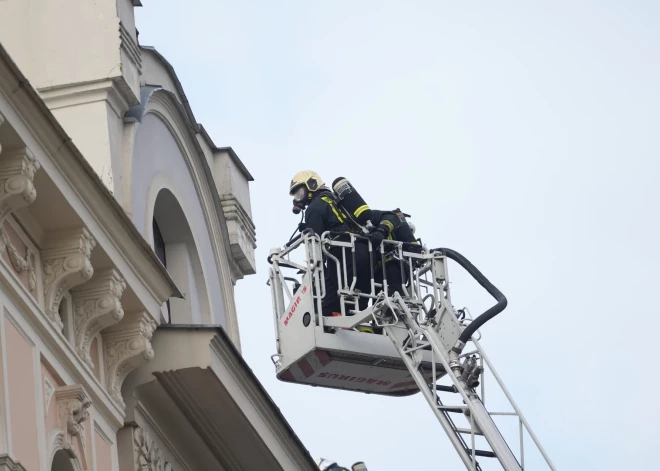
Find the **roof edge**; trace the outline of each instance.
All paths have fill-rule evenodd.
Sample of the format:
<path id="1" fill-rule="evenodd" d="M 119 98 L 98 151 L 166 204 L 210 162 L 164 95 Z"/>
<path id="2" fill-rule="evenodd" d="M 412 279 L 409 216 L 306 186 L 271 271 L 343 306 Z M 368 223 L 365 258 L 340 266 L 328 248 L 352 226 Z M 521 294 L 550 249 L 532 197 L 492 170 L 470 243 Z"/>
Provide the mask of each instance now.
<path id="1" fill-rule="evenodd" d="M 199 132 L 205 140 L 207 144 L 211 147 L 212 151 L 222 151 L 227 152 L 234 163 L 244 175 L 248 181 L 254 181 L 254 177 L 250 173 L 247 168 L 238 156 L 231 146 L 220 147 L 216 146 L 206 130 L 202 124 L 198 123 Z"/>
<path id="2" fill-rule="evenodd" d="M 199 325 L 191 324 L 162 324 L 157 327 L 158 330 L 215 330 L 218 338 L 234 358 L 236 364 L 253 384 L 271 410 L 273 416 L 281 422 L 292 440 L 301 450 L 310 465 L 316 470 L 317 464 L 308 450 L 297 435 L 277 405 L 264 387 L 231 340 L 222 325 L 204 324 Z"/>

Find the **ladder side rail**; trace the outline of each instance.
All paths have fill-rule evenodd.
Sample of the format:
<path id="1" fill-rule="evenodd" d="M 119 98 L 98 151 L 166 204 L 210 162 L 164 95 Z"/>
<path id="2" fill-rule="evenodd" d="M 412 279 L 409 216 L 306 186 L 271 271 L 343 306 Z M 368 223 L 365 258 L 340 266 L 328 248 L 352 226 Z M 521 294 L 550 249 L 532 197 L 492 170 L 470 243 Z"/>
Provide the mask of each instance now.
<path id="1" fill-rule="evenodd" d="M 470 340 L 473 342 L 478 351 L 482 364 L 485 362 L 499 386 L 517 415 L 521 424 L 529 434 L 540 453 L 551 470 L 557 471 L 547 453 L 519 408 L 486 354 L 479 342 L 481 335 L 480 331 L 477 329 Z M 485 409 L 485 374 L 481 375 L 481 401 Z M 446 281 L 448 279 L 448 264 L 444 255 L 442 264 Z M 521 466 L 524 461 L 523 434 L 520 434 Z M 474 319 L 469 310 L 466 308 L 463 309 L 472 322 Z M 488 413 L 492 416 L 496 413 Z M 448 297 L 450 290 L 447 289 Z"/>
<path id="2" fill-rule="evenodd" d="M 448 370 L 447 376 L 451 379 L 463 399 L 468 407 L 471 415 L 475 420 L 479 429 L 502 465 L 506 471 L 519 471 L 522 469 L 520 464 L 516 457 L 494 422 L 490 414 L 486 409 L 477 394 L 469 389 L 456 375 L 453 371 Z M 439 339 L 435 338 L 435 331 L 428 329 L 429 334 L 428 338 L 434 350 L 437 349 L 441 352 Z M 447 369 L 449 364 L 444 357 L 441 359 Z"/>
<path id="3" fill-rule="evenodd" d="M 420 390 L 426 400 L 446 433 L 462 461 L 468 470 L 477 471 L 475 462 L 467 451 L 467 446 L 462 439 L 462 437 L 454 431 L 456 427 L 451 423 L 446 411 L 439 407 L 435 397 L 428 386 L 425 379 L 415 365 L 409 354 L 404 351 L 402 347 L 396 340 L 395 326 L 390 325 L 383 328 L 391 339 L 401 358 Z"/>
<path id="4" fill-rule="evenodd" d="M 418 325 L 405 303 L 399 301 L 398 303 L 408 321 L 408 327 L 425 335 L 432 348 L 438 355 L 446 370 L 448 376 L 452 381 L 458 392 L 474 417 L 480 430 L 503 467 L 507 471 L 522 471 L 518 461 L 480 400 L 476 394 L 472 392 L 468 394 L 465 390 L 470 390 L 465 383 L 458 378 L 452 368 L 456 368 L 456 365 L 451 365 L 448 356 L 446 358 L 441 340 L 437 338 L 437 332 L 432 328 L 425 328 Z M 441 302 L 446 303 L 445 298 Z M 450 308 L 449 313 L 454 312 Z"/>
<path id="5" fill-rule="evenodd" d="M 478 349 L 484 361 L 504 394 L 518 417 L 520 422 L 528 432 L 532 440 L 543 457 L 546 463 L 550 468 L 551 470 L 556 471 L 556 469 L 548 455 L 537 437 L 508 390 L 488 357 L 480 345 L 478 341 L 473 339 L 472 341 Z M 521 450 L 522 448 L 522 429 L 521 431 Z"/>

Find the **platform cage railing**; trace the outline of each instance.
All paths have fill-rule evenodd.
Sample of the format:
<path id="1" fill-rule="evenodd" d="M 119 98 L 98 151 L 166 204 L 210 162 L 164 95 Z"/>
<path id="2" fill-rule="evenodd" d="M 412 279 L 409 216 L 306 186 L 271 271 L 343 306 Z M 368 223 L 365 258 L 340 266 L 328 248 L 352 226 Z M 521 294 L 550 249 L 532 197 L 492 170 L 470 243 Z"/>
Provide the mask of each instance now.
<path id="1" fill-rule="evenodd" d="M 270 264 L 268 284 L 271 288 L 272 300 L 275 316 L 275 326 L 277 331 L 277 321 L 286 314 L 286 310 L 305 279 L 311 287 L 315 310 L 314 316 L 315 326 L 323 326 L 322 305 L 326 292 L 326 274 L 329 265 L 332 269 L 328 276 L 334 276 L 339 288 L 340 311 L 334 315 L 352 316 L 360 312 L 360 300 L 368 300 L 368 311 L 376 311 L 388 302 L 388 270 L 398 269 L 402 280 L 400 296 L 411 310 L 418 314 L 420 322 L 440 307 L 439 297 L 450 298 L 446 273 L 436 273 L 438 266 L 432 261 L 445 256 L 440 252 L 430 251 L 422 245 L 404 243 L 392 240 L 383 240 L 379 247 L 374 247 L 370 238 L 352 233 L 340 233 L 326 232 L 320 237 L 307 230 L 279 249 L 273 249 L 267 260 Z M 357 267 L 355 253 L 357 244 L 364 244 L 368 248 L 369 258 L 368 274 L 370 290 L 365 292 L 356 289 L 358 271 L 365 272 L 365 267 Z M 328 259 L 336 262 L 327 265 Z"/>

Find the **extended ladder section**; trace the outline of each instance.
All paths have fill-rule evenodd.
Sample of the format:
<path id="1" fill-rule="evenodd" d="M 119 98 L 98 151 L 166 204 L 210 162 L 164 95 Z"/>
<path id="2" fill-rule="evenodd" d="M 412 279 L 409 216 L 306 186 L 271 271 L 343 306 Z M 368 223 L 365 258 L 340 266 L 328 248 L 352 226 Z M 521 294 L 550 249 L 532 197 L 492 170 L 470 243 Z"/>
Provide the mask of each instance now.
<path id="1" fill-rule="evenodd" d="M 421 392 L 468 470 L 483 471 L 498 469 L 513 471 L 556 469 L 480 345 L 478 328 L 506 308 L 506 298 L 462 255 L 450 249 L 414 250 L 398 242 L 386 241 L 378 248 L 352 234 L 349 241 L 333 240 L 332 234 L 324 234 L 322 238 L 304 233 L 299 240 L 282 251 L 274 250 L 268 260 L 272 264 L 269 282 L 273 291 L 278 349 L 276 364 L 279 379 L 325 387 L 332 387 L 379 394 L 402 395 Z M 351 263 L 356 243 L 367 243 L 374 263 L 371 272 L 371 293 L 361 293 L 355 290 L 355 279 L 348 279 L 345 270 L 336 269 L 339 280 L 342 316 L 326 318 L 320 315 L 321 302 L 325 289 L 323 279 L 334 274 L 324 272 L 331 247 L 341 247 L 344 264 Z M 452 305 L 449 287 L 448 259 L 458 263 L 496 299 L 497 303 L 474 320 L 467 309 L 456 310 Z M 405 283 L 397 291 L 389 295 L 387 274 L 395 266 Z M 296 244 L 305 247 L 305 261 L 294 263 L 289 256 L 290 248 Z M 287 280 L 295 283 L 286 308 L 282 293 Z M 282 267 L 298 269 L 299 281 L 282 275 Z M 358 311 L 358 301 L 362 296 L 370 299 L 368 310 Z M 359 326 L 372 326 L 376 334 L 359 333 Z M 486 405 L 486 385 L 490 402 L 497 411 Z M 296 320 L 296 311 L 300 311 L 300 326 Z M 341 377 L 346 378 L 348 386 L 341 385 Z M 329 373 L 334 361 L 334 374 Z"/>

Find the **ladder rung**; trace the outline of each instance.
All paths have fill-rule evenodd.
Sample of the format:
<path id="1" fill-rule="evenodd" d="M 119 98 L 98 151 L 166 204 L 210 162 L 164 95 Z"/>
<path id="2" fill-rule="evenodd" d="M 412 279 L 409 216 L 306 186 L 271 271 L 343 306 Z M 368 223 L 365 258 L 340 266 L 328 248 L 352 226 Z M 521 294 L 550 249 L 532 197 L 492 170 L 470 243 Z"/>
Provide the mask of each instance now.
<path id="1" fill-rule="evenodd" d="M 470 429 L 459 428 L 455 428 L 455 430 L 459 433 L 467 434 L 471 434 L 473 433 L 476 435 L 483 435 L 483 433 L 479 431 L 474 431 Z"/>
<path id="2" fill-rule="evenodd" d="M 446 412 L 461 413 L 463 413 L 465 409 L 460 407 L 444 406 L 436 406 L 437 408 Z"/>
<path id="3" fill-rule="evenodd" d="M 490 451 L 479 450 L 475 450 L 475 454 L 476 456 L 487 457 L 495 458 L 496 456 L 494 452 Z"/>
<path id="4" fill-rule="evenodd" d="M 457 391 L 455 387 L 455 386 L 436 385 L 436 390 L 446 392 L 456 393 Z"/>

